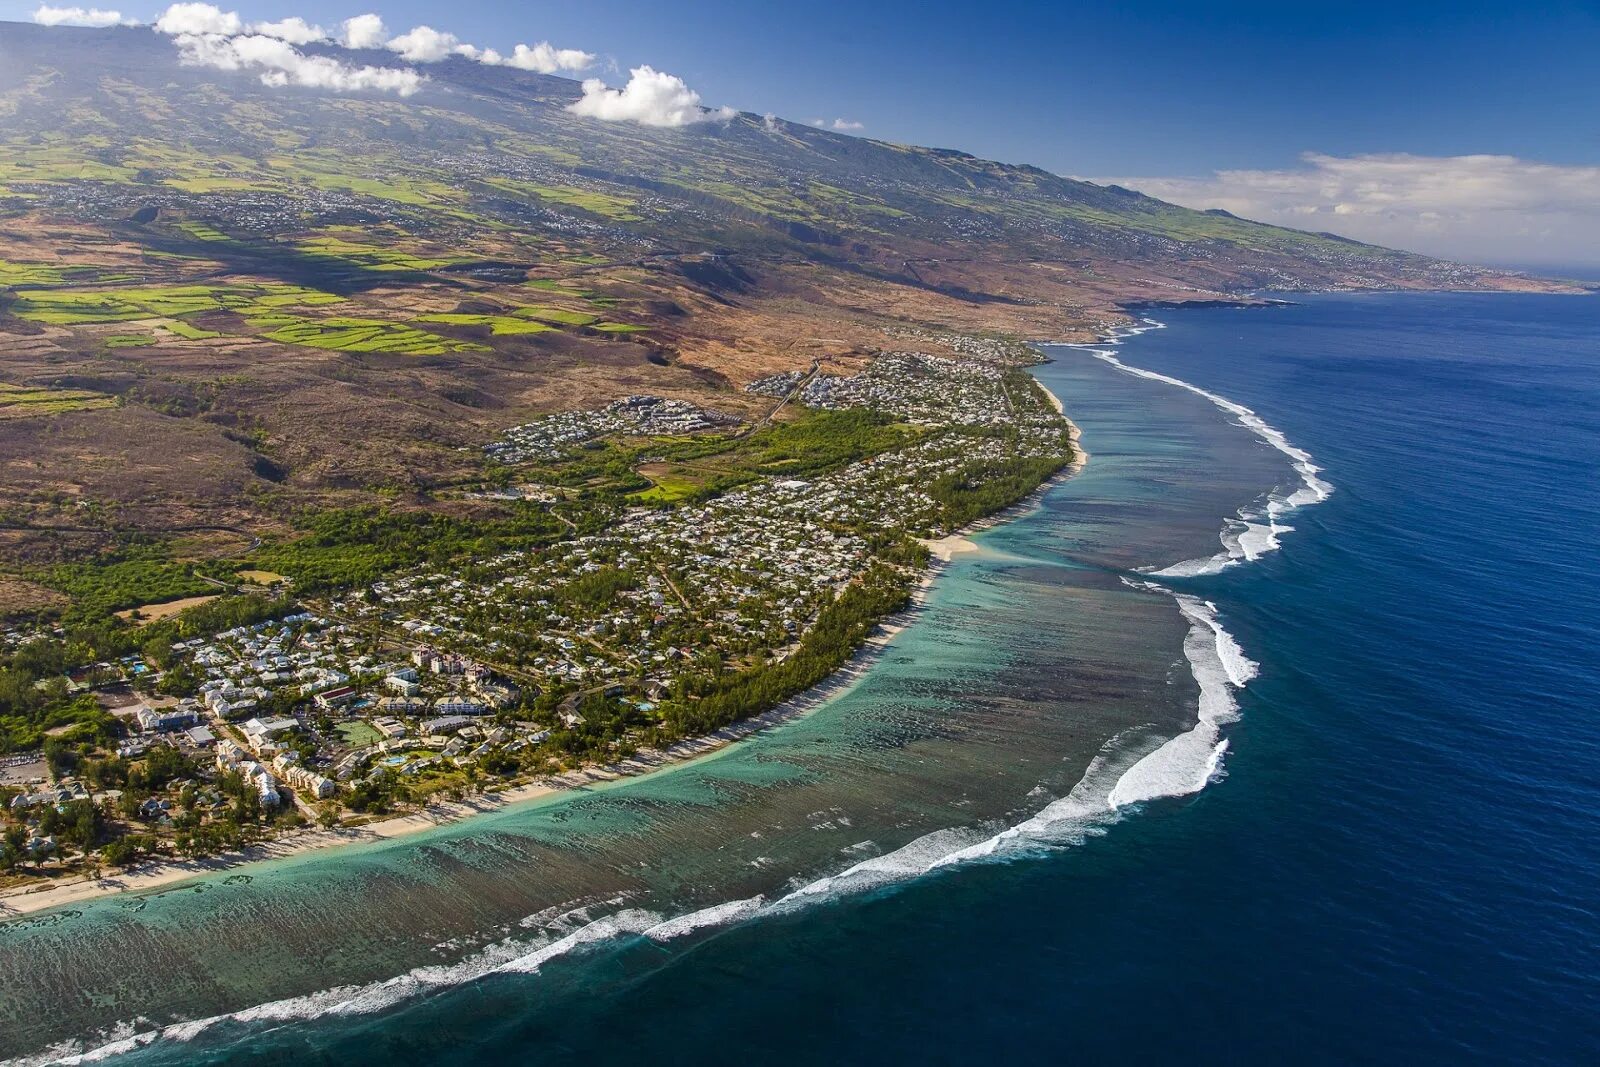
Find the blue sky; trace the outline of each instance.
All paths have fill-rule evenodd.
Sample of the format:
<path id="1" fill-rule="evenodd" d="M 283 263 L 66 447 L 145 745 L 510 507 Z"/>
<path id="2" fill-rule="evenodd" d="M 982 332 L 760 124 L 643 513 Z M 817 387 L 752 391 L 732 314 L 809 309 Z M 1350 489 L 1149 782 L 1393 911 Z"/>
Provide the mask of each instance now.
<path id="1" fill-rule="evenodd" d="M 680 76 L 706 103 L 796 119 L 859 122 L 865 136 L 955 148 L 1072 175 L 1123 180 L 1168 198 L 1455 255 L 1532 263 L 1599 261 L 1600 184 L 1600 4 L 1159 4 L 838 2 L 833 0 L 783 6 L 727 0 L 673 3 L 620 0 L 522 4 L 385 0 L 354 4 L 246 2 L 219 5 L 254 21 L 296 15 L 332 29 L 345 17 L 377 11 L 393 34 L 423 23 L 484 48 L 542 41 L 595 53 L 599 61 L 585 73 L 621 85 L 640 63 Z M 165 5 L 137 0 L 95 0 L 95 4 L 147 22 Z M 39 1 L 0 0 L 0 17 L 27 20 Z"/>

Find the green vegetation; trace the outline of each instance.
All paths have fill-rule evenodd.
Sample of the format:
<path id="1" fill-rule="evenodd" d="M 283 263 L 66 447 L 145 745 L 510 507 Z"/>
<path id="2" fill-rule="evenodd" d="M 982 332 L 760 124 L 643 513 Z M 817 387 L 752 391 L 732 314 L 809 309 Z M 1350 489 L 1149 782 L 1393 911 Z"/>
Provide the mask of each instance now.
<path id="1" fill-rule="evenodd" d="M 586 326 L 596 323 L 600 317 L 594 314 L 547 307 L 521 307 L 513 313 L 519 317 L 573 326 Z"/>
<path id="2" fill-rule="evenodd" d="M 836 469 L 854 461 L 912 443 L 920 432 L 876 412 L 860 409 L 807 411 L 791 422 L 771 425 L 745 436 L 701 434 L 695 436 L 591 442 L 562 461 L 536 468 L 539 482 L 569 488 L 589 500 L 666 505 L 701 501 L 721 494 L 761 476 L 810 477 Z"/>
<path id="3" fill-rule="evenodd" d="M 232 239 L 228 235 L 207 224 L 196 221 L 185 221 L 177 224 L 177 228 L 195 239 L 206 242 L 226 242 Z"/>
<path id="4" fill-rule="evenodd" d="M 121 334 L 108 336 L 105 340 L 105 346 L 109 349 L 133 348 L 148 347 L 156 343 L 156 339 L 152 336 L 140 334 Z"/>
<path id="5" fill-rule="evenodd" d="M 406 252 L 363 244 L 333 236 L 324 236 L 298 242 L 296 247 L 311 254 L 346 260 L 364 269 L 376 271 L 426 272 L 464 261 L 458 258 L 424 258 Z"/>
<path id="6" fill-rule="evenodd" d="M 166 559 L 153 545 L 131 548 L 87 562 L 56 565 L 38 573 L 39 582 L 70 596 L 74 602 L 68 618 L 82 620 L 102 618 L 119 610 L 179 599 L 216 591 L 213 587 L 195 576 L 192 567 Z"/>
<path id="7" fill-rule="evenodd" d="M 180 319 L 170 319 L 162 322 L 162 328 L 180 338 L 188 340 L 202 340 L 223 336 L 219 332 L 202 329 L 192 325 Z"/>
<path id="8" fill-rule="evenodd" d="M 87 390 L 27 387 L 0 383 L 0 419 L 25 418 L 115 407 L 118 402 L 115 397 Z"/>
<path id="9" fill-rule="evenodd" d="M 622 197 L 569 186 L 551 186 L 510 179 L 487 179 L 485 184 L 504 191 L 533 196 L 541 200 L 577 208 L 619 222 L 637 222 L 641 219 L 632 200 Z"/>
<path id="10" fill-rule="evenodd" d="M 328 511 L 304 518 L 300 537 L 261 548 L 252 559 L 257 566 L 293 577 L 297 590 L 306 593 L 370 584 L 392 570 L 425 562 L 438 563 L 459 559 L 482 558 L 515 548 L 530 548 L 550 544 L 566 534 L 567 526 L 543 509 L 529 504 L 512 507 L 503 517 L 468 521 L 431 513 L 372 507 Z"/>
<path id="11" fill-rule="evenodd" d="M 335 729 L 340 735 L 345 743 L 353 747 L 362 747 L 380 742 L 383 738 L 382 734 L 364 721 L 357 720 L 336 724 Z"/>
<path id="12" fill-rule="evenodd" d="M 263 335 L 268 340 L 336 351 L 370 353 L 386 353 L 417 356 L 432 356 L 471 351 L 485 351 L 484 346 L 450 339 L 386 320 L 351 318 L 306 319 L 287 316 L 263 316 L 251 321 L 254 326 L 282 323 Z"/>
<path id="13" fill-rule="evenodd" d="M 673 504 L 687 499 L 699 492 L 704 484 L 704 480 L 687 477 L 680 473 L 668 473 L 656 475 L 645 474 L 653 483 L 650 488 L 630 495 L 628 500 L 642 504 Z"/>
<path id="14" fill-rule="evenodd" d="M 437 313 L 418 316 L 416 322 L 463 326 L 489 326 L 494 336 L 507 336 L 549 332 L 554 328 L 543 323 L 503 315 L 460 313 Z"/>
<path id="15" fill-rule="evenodd" d="M 555 279 L 533 279 L 526 282 L 527 286 L 551 292 L 563 296 L 579 299 L 587 298 L 588 294 L 584 291 L 571 288 L 565 282 Z"/>
<path id="16" fill-rule="evenodd" d="M 254 285 L 193 285 L 162 287 L 131 287 L 100 290 L 27 291 L 17 294 L 11 310 L 21 319 L 55 325 L 72 325 L 125 322 L 151 318 L 174 319 L 180 316 L 215 310 L 233 310 L 248 315 L 253 311 L 289 306 L 319 306 L 343 302 L 341 297 L 309 288 L 273 283 Z"/>
<path id="17" fill-rule="evenodd" d="M 0 287 L 23 286 L 48 286 L 62 284 L 70 268 L 64 268 L 51 264 L 10 262 L 0 258 Z"/>
<path id="18" fill-rule="evenodd" d="M 663 706 L 662 712 L 670 737 L 702 736 L 751 716 L 813 686 L 844 665 L 879 620 L 905 608 L 909 602 L 909 582 L 902 574 L 882 565 L 875 565 L 821 612 L 795 652 L 781 662 L 765 663 L 742 671 L 717 674 L 695 688 L 697 699 Z"/>

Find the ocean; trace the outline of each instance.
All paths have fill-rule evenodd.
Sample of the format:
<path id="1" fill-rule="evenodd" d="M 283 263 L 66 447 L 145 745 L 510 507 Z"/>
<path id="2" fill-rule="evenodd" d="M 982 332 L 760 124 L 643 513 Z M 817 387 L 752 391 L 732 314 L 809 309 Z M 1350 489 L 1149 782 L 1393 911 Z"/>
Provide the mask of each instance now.
<path id="1" fill-rule="evenodd" d="M 831 1062 L 1592 1063 L 1600 1058 L 1600 368 L 1600 303 L 1590 298 L 1488 294 L 1298 294 L 1287 308 L 1166 310 L 1115 345 L 1055 349 L 1038 373 L 1082 428 L 1090 465 L 951 561 L 916 617 L 851 688 L 814 712 L 691 765 L 383 844 L 257 865 L 145 898 L 100 901 L 0 928 L 0 1052 L 14 1056 L 99 1049 L 131 1063 L 827 1063 Z"/>

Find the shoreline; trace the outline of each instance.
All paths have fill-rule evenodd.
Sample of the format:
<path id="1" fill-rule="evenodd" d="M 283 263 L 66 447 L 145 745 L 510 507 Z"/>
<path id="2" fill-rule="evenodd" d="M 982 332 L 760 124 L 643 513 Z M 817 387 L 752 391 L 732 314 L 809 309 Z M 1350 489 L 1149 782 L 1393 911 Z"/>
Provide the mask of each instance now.
<path id="1" fill-rule="evenodd" d="M 872 664 L 919 615 L 935 582 L 954 557 L 981 550 L 972 535 L 1014 519 L 1035 505 L 1046 491 L 1082 470 L 1090 457 L 1081 446 L 1081 429 L 1066 415 L 1060 398 L 1039 382 L 1052 407 L 1066 420 L 1074 458 L 1021 500 L 938 539 L 924 541 L 932 558 L 910 594 L 910 606 L 881 620 L 846 662 L 819 683 L 759 714 L 702 737 L 686 739 L 664 749 L 642 751 L 622 763 L 573 770 L 538 781 L 462 800 L 432 804 L 422 809 L 351 827 L 301 830 L 213 858 L 154 860 L 112 876 L 0 891 L 0 924 L 103 897 L 163 890 L 211 874 L 312 853 L 398 839 L 570 791 L 633 778 L 708 757 L 764 729 L 804 717 L 858 685 Z"/>

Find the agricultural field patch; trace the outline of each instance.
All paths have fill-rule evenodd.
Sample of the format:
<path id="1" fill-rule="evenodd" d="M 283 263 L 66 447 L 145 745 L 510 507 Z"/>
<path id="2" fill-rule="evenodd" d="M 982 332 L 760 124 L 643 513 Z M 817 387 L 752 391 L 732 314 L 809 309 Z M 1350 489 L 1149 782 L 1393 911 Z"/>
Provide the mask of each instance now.
<path id="1" fill-rule="evenodd" d="M 62 414 L 70 412 L 116 407 L 117 399 L 105 394 L 84 390 L 41 388 L 0 383 L 0 420 L 4 420 Z"/>
<path id="2" fill-rule="evenodd" d="M 45 286 L 62 284 L 67 270 L 50 264 L 17 262 L 12 262 L 0 259 L 0 286 Z"/>
<path id="3" fill-rule="evenodd" d="M 365 270 L 399 272 L 425 272 L 463 262 L 461 258 L 435 257 L 423 257 L 406 252 L 359 243 L 338 237 L 326 236 L 298 242 L 296 247 L 310 254 L 345 260 Z"/>
<path id="4" fill-rule="evenodd" d="M 490 326 L 493 336 L 504 336 L 534 334 L 553 331 L 554 327 L 541 322 L 505 315 L 458 313 L 439 313 L 419 316 L 415 321 L 445 325 L 470 326 Z"/>
<path id="5" fill-rule="evenodd" d="M 198 240 L 208 242 L 225 242 L 231 240 L 228 235 L 207 224 L 196 221 L 186 221 L 177 224 L 176 228 Z"/>
<path id="6" fill-rule="evenodd" d="M 568 186 L 553 186 L 509 179 L 490 179 L 487 184 L 504 190 L 534 196 L 541 200 L 572 207 L 619 222 L 635 222 L 641 219 L 633 201 L 621 197 Z"/>
<path id="7" fill-rule="evenodd" d="M 171 319 L 165 321 L 161 324 L 162 328 L 181 339 L 190 340 L 199 340 L 210 339 L 222 336 L 219 332 L 199 328 L 180 319 Z"/>
<path id="8" fill-rule="evenodd" d="M 571 326 L 591 326 L 600 320 L 599 315 L 556 308 L 534 306 L 518 308 L 514 313 L 517 317 Z"/>
<path id="9" fill-rule="evenodd" d="M 54 325 L 108 324 L 153 318 L 174 319 L 181 316 L 216 310 L 233 310 L 248 315 L 252 309 L 292 306 L 320 306 L 342 302 L 343 298 L 317 290 L 277 283 L 251 285 L 136 287 L 99 290 L 25 291 L 17 294 L 12 310 L 17 317 L 30 321 Z"/>
<path id="10" fill-rule="evenodd" d="M 273 321 L 286 320 L 263 335 L 267 340 L 335 351 L 429 356 L 488 350 L 483 346 L 468 342 L 458 341 L 386 320 L 354 318 L 303 319 L 286 316 L 272 316 Z M 265 324 L 263 320 L 255 320 L 253 324 Z"/>

